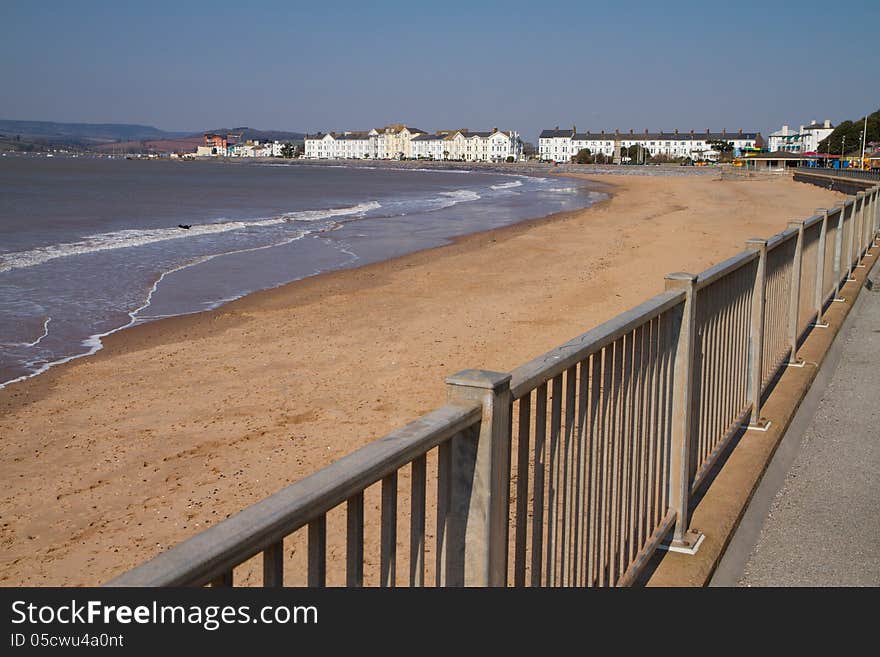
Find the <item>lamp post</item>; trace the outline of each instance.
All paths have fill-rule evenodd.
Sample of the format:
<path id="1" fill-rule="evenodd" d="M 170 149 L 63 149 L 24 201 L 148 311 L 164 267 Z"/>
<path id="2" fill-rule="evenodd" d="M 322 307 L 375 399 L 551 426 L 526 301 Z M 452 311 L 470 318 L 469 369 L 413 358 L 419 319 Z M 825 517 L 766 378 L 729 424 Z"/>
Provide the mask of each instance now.
<path id="1" fill-rule="evenodd" d="M 861 152 L 860 169 L 864 168 L 865 164 L 865 151 L 866 141 L 867 119 L 867 113 L 866 113 L 863 131 L 862 140 L 861 138 L 862 145 Z"/>
<path id="2" fill-rule="evenodd" d="M 840 169 L 843 169 L 843 160 L 845 149 L 845 145 L 846 137 L 844 134 L 842 141 L 842 145 L 840 163 Z"/>

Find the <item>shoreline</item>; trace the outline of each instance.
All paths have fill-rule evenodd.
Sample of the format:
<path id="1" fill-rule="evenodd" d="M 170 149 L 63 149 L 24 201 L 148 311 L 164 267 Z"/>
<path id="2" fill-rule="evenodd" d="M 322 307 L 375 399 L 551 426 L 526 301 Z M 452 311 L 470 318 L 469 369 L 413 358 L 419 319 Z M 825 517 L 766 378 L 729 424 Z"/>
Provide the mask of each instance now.
<path id="1" fill-rule="evenodd" d="M 454 243 L 354 269 L 337 271 L 248 295 L 213 311 L 153 322 L 112 335 L 105 350 L 0 392 L 0 429 L 4 436 L 0 475 L 10 486 L 0 502 L 1 585 L 98 584 L 438 406 L 445 397 L 444 377 L 468 367 L 507 371 L 662 291 L 664 274 L 671 271 L 700 271 L 742 250 L 747 238 L 768 235 L 842 197 L 837 193 L 783 179 L 746 181 L 620 176 L 606 181 L 616 186 L 612 198 L 588 208 L 459 238 Z M 328 524 L 328 546 L 345 542 L 343 525 Z"/>
<path id="2" fill-rule="evenodd" d="M 157 341 L 156 334 L 188 331 L 214 316 L 247 311 L 249 303 L 260 304 L 263 296 L 286 290 L 292 286 L 301 286 L 305 288 L 301 293 L 307 299 L 313 299 L 321 290 L 310 290 L 333 284 L 334 279 L 345 273 L 373 268 L 383 269 L 385 265 L 397 270 L 411 265 L 406 262 L 408 258 L 423 254 L 428 259 L 435 251 L 457 247 L 468 253 L 488 243 L 506 239 L 545 223 L 564 220 L 574 215 L 611 202 L 616 185 L 603 181 L 589 180 L 603 189 L 594 190 L 606 194 L 607 198 L 580 209 L 553 213 L 520 221 L 510 225 L 447 238 L 448 243 L 357 266 L 324 271 L 271 287 L 251 292 L 212 308 L 136 323 L 129 323 L 103 334 L 91 336 L 83 342 L 83 346 L 95 341 L 99 343 L 93 350 L 65 358 L 47 365 L 45 370 L 0 385 L 0 407 L 7 411 L 16 408 L 5 406 L 5 398 L 10 390 L 18 390 L 26 384 L 46 378 L 46 387 L 51 387 L 54 374 L 61 377 L 66 370 L 88 359 L 107 358 L 128 351 L 133 344 L 149 341 L 153 344 L 163 344 L 160 337 Z M 43 396 L 39 393 L 34 397 L 29 390 L 24 393 L 28 398 L 20 403 L 30 403 Z M 167 273 L 166 271 L 154 284 L 151 294 Z M 569 174 L 558 174 L 564 178 L 584 178 Z M 143 306 L 128 314 L 136 314 Z"/>
<path id="3" fill-rule="evenodd" d="M 154 319 L 137 317 L 139 313 L 151 305 L 151 299 L 166 276 L 194 265 L 202 264 L 204 259 L 189 263 L 185 263 L 162 273 L 152 284 L 143 303 L 137 307 L 124 312 L 129 316 L 128 322 L 104 332 L 90 335 L 83 339 L 78 346 L 82 352 L 60 357 L 48 363 L 43 363 L 37 371 L 20 375 L 5 381 L 0 381 L 0 395 L 12 387 L 18 386 L 33 379 L 45 376 L 54 370 L 96 355 L 106 350 L 108 341 L 113 336 L 121 332 L 135 329 L 150 323 L 216 311 L 234 302 L 263 291 L 273 290 L 311 278 L 351 268 L 343 264 L 339 269 L 329 269 L 267 287 L 243 293 L 231 299 L 205 309 L 197 309 L 171 316 Z M 485 168 L 481 173 L 493 173 L 518 177 L 538 177 L 538 174 L 525 172 L 513 173 L 494 168 Z M 470 233 L 441 238 L 447 242 L 438 246 L 440 247 L 455 243 L 460 237 L 487 232 L 496 229 L 485 229 Z M 565 212 L 551 212 L 547 214 L 521 220 L 514 225 L 547 219 L 557 214 L 565 214 Z M 590 181 L 595 189 L 590 190 L 606 194 L 613 186 L 597 181 Z M 391 162 L 389 167 L 366 166 L 362 168 L 413 169 L 413 167 L 400 167 Z M 243 159 L 245 164 L 258 165 L 267 163 L 256 159 Z M 319 238 L 332 239 L 332 233 L 314 235 Z M 232 252 L 213 255 L 209 259 L 236 254 Z M 235 164 L 238 160 L 227 158 L 219 162 Z M 296 161 L 279 164 L 277 166 L 296 166 Z M 399 257 L 394 255 L 384 258 L 382 262 Z M 397 164 L 421 164 L 414 162 L 403 162 Z M 284 245 L 271 245 L 263 248 L 271 248 Z M 432 170 L 445 170 L 443 167 L 436 167 Z M 320 166 L 335 166 L 325 164 L 321 160 Z M 451 167 L 445 167 L 446 170 L 455 170 Z M 268 163 L 276 158 L 268 158 Z M 578 177 L 560 175 L 559 177 Z M 584 207 L 591 207 L 594 202 Z M 427 247 L 428 250 L 438 247 Z M 416 169 L 422 171 L 431 169 Z"/>

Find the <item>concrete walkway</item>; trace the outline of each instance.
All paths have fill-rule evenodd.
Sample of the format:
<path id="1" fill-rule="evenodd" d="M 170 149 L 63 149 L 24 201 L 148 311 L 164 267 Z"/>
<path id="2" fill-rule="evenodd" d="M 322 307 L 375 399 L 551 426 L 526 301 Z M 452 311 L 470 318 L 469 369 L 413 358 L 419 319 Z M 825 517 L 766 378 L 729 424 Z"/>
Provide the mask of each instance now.
<path id="1" fill-rule="evenodd" d="M 775 486 L 770 468 L 762 484 L 778 489 L 774 499 L 767 493 L 767 503 L 772 502 L 760 528 L 754 518 L 751 538 L 735 537 L 717 572 L 712 585 L 771 586 L 880 586 L 880 265 L 871 272 L 872 289 L 864 288 L 837 341 L 840 349 L 838 366 L 830 372 L 827 386 L 810 405 L 806 399 L 802 411 L 807 414 L 806 429 L 791 437 L 794 447 L 788 451 L 791 467 L 776 474 Z M 750 532 L 745 519 L 737 534 Z"/>

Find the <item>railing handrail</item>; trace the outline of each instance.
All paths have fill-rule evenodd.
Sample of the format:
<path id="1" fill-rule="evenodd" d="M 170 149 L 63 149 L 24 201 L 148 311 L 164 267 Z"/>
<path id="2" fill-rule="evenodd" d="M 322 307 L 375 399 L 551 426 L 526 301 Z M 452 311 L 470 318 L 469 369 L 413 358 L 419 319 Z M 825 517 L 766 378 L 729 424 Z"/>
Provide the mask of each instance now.
<path id="1" fill-rule="evenodd" d="M 767 238 L 767 250 L 770 251 L 792 239 L 796 239 L 799 231 L 794 228 L 788 228 Z"/>
<path id="2" fill-rule="evenodd" d="M 686 293 L 679 291 L 666 291 L 621 314 L 516 368 L 511 373 L 511 390 L 514 400 L 518 399 L 566 370 L 586 357 L 604 347 L 635 328 L 649 321 L 684 300 Z"/>
<path id="3" fill-rule="evenodd" d="M 698 290 L 754 261 L 758 258 L 757 252 L 752 250 L 742 252 L 715 265 L 708 268 L 697 275 L 696 288 Z"/>
<path id="4" fill-rule="evenodd" d="M 832 169 L 813 167 L 799 167 L 793 170 L 794 175 L 802 174 L 831 179 L 836 178 L 843 179 L 843 178 L 855 181 L 863 181 L 867 183 L 871 183 L 880 180 L 880 172 L 865 170 Z"/>
<path id="5" fill-rule="evenodd" d="M 445 405 L 367 445 L 211 527 L 109 582 L 106 586 L 125 587 L 140 587 L 202 585 L 245 561 L 398 469 L 464 430 L 478 423 L 482 414 L 481 406 L 476 403 L 472 405 Z"/>

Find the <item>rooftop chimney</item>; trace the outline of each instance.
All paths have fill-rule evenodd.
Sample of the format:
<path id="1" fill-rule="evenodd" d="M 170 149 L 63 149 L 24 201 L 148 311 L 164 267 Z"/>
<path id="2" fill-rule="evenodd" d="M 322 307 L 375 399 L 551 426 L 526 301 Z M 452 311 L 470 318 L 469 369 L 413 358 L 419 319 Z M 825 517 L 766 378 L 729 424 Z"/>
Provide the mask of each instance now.
<path id="1" fill-rule="evenodd" d="M 824 122 L 824 127 L 827 128 L 831 128 L 831 123 L 830 119 L 826 119 Z"/>
<path id="2" fill-rule="evenodd" d="M 742 128 L 741 127 L 739 130 L 740 131 L 738 131 L 741 136 L 743 132 Z"/>
<path id="3" fill-rule="evenodd" d="M 679 134 L 679 130 L 677 129 L 678 128 L 674 129 L 674 134 L 677 135 Z"/>

